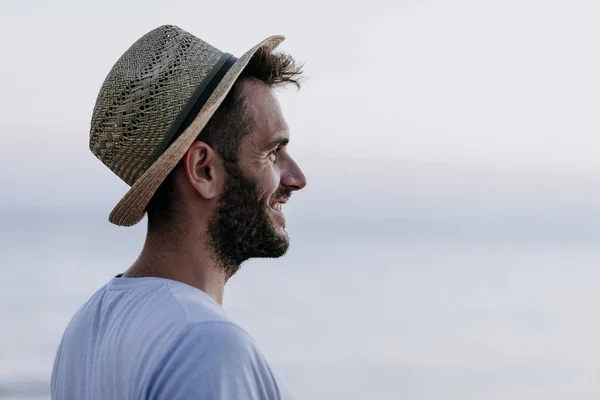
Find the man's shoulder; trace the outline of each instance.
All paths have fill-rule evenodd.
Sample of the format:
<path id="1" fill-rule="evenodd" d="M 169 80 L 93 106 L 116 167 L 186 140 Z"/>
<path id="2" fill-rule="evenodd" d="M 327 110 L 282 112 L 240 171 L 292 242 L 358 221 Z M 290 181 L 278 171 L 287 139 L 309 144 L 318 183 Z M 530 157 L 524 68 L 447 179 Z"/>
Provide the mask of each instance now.
<path id="1" fill-rule="evenodd" d="M 288 392 L 280 376 L 275 373 L 256 343 L 247 331 L 228 317 L 222 307 L 203 292 L 176 282 L 168 282 L 164 289 L 168 291 L 169 300 L 162 296 L 162 301 L 168 304 L 159 317 L 151 317 L 155 321 L 163 317 L 162 329 L 159 325 L 153 327 L 154 331 L 166 330 L 158 337 L 154 337 L 153 341 L 160 341 L 161 356 L 154 359 L 152 364 L 153 376 L 150 388 L 151 398 L 186 398 L 190 397 L 231 399 L 244 398 L 278 399 L 287 397 L 281 395 Z M 151 351 L 156 351 L 156 346 L 148 342 Z M 170 308 L 173 315 L 168 316 L 164 313 Z"/>
<path id="2" fill-rule="evenodd" d="M 123 348 L 134 349 L 140 354 L 146 351 L 158 352 L 160 348 L 168 348 L 181 336 L 195 330 L 193 326 L 216 323 L 220 330 L 223 326 L 240 331 L 244 331 L 228 317 L 224 309 L 203 291 L 179 282 L 156 278 L 119 278 L 112 281 L 96 293 L 74 316 L 67 331 L 78 337 L 97 337 L 100 342 L 112 338 L 118 338 L 110 341 L 110 346 Z M 142 342 L 139 337 L 145 337 Z"/>
<path id="3" fill-rule="evenodd" d="M 228 354 L 239 358 L 249 356 L 256 357 L 258 350 L 254 341 L 247 331 L 229 317 L 223 308 L 205 293 L 178 282 L 168 282 L 168 288 L 186 321 L 180 325 L 178 339 L 174 342 L 176 347 L 187 348 L 193 347 L 196 354 L 201 353 L 205 354 L 214 353 L 219 355 L 222 361 Z"/>
<path id="4" fill-rule="evenodd" d="M 234 399 L 244 398 L 259 399 L 286 399 L 291 397 L 285 383 L 268 362 L 250 335 L 238 325 L 224 320 L 188 323 L 173 342 L 158 367 L 159 372 L 152 391 L 156 390 L 157 394 L 156 398 L 189 398 L 187 397 Z"/>
<path id="5" fill-rule="evenodd" d="M 135 316 L 127 328 L 137 331 L 133 338 L 138 335 L 140 330 L 153 332 L 145 334 L 148 340 L 146 345 L 163 347 L 167 353 L 174 351 L 174 347 L 187 349 L 188 354 L 211 353 L 218 348 L 223 352 L 230 351 L 237 352 L 238 355 L 255 351 L 255 343 L 246 330 L 229 317 L 224 309 L 206 293 L 198 289 L 176 281 L 163 280 L 160 288 L 153 294 L 139 301 L 144 304 L 140 305 L 142 313 Z"/>
<path id="6" fill-rule="evenodd" d="M 207 294 L 199 289 L 180 282 L 161 278 L 115 278 L 93 296 L 83 308 L 83 312 L 87 314 L 93 313 L 98 309 L 102 309 L 102 314 L 110 325 L 114 324 L 132 329 L 144 329 L 144 325 L 158 324 L 172 331 L 181 329 L 190 324 L 214 321 L 224 321 L 233 323 L 223 308 Z"/>
<path id="7" fill-rule="evenodd" d="M 191 325 L 210 322 L 221 322 L 230 323 L 235 325 L 222 307 L 206 293 L 196 288 L 187 285 L 180 282 L 165 280 L 166 287 L 173 301 L 169 305 L 169 307 L 178 309 L 185 320 L 185 325 Z"/>
<path id="8" fill-rule="evenodd" d="M 176 346 L 188 347 L 193 347 L 199 350 L 203 353 L 215 353 L 221 357 L 234 356 L 237 358 L 243 358 L 250 357 L 251 359 L 260 358 L 260 352 L 253 338 L 242 327 L 235 323 L 227 320 L 211 320 L 201 322 L 189 323 L 181 330 Z"/>

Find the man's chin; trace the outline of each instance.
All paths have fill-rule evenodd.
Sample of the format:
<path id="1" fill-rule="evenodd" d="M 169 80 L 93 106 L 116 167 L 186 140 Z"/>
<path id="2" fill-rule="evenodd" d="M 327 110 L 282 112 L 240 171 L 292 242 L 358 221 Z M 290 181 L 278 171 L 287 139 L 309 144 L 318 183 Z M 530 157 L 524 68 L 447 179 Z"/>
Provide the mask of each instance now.
<path id="1" fill-rule="evenodd" d="M 285 255 L 289 249 L 290 245 L 290 240 L 288 234 L 283 227 L 278 227 L 273 229 L 273 236 L 264 250 L 262 254 L 262 258 L 277 258 L 281 257 Z"/>

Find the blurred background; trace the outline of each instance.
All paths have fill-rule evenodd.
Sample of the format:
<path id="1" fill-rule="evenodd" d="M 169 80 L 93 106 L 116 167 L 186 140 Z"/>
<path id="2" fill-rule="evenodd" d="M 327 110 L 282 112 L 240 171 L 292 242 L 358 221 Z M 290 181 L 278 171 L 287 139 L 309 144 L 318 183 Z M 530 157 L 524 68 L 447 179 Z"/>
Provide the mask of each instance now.
<path id="1" fill-rule="evenodd" d="M 600 3 L 593 0 L 414 0 L 353 2 L 339 1 L 82 1 L 0 0 L 0 166 L 0 399 L 49 399 L 49 379 L 58 342 L 71 316 L 95 291 L 135 260 L 144 243 L 145 221 L 130 229 L 108 224 L 108 213 L 128 188 L 88 150 L 89 123 L 98 90 L 112 65 L 135 40 L 158 25 L 175 24 L 225 51 L 239 55 L 272 33 L 288 37 L 280 48 L 305 62 L 306 82 L 301 90 L 287 89 L 278 93 L 293 136 L 290 150 L 308 176 L 308 188 L 294 195 L 287 209 L 292 248 L 284 259 L 248 261 L 226 287 L 224 307 L 247 330 L 284 375 L 298 399 L 545 399 L 596 399 L 600 397 L 600 324 L 596 316 L 600 284 L 600 136 L 600 56 L 598 50 Z"/>

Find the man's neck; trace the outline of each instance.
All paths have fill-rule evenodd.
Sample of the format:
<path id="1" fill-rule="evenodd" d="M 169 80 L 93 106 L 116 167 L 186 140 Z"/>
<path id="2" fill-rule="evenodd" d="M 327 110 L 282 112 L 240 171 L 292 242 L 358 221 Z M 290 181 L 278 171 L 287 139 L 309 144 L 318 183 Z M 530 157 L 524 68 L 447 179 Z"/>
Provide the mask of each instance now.
<path id="1" fill-rule="evenodd" d="M 208 294 L 213 300 L 222 305 L 226 278 L 224 270 L 218 265 L 208 245 L 198 238 L 193 238 L 189 235 L 181 235 L 177 238 L 171 237 L 167 238 L 154 234 L 148 234 L 144 247 L 140 255 L 133 265 L 123 274 L 123 278 L 146 277 L 158 277 L 178 281 L 197 288 Z"/>

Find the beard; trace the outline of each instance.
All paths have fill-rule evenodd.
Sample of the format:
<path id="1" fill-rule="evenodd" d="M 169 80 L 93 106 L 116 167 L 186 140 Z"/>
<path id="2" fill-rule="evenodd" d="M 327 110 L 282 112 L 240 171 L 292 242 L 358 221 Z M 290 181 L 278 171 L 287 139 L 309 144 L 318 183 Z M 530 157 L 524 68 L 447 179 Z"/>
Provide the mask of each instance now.
<path id="1" fill-rule="evenodd" d="M 223 192 L 219 199 L 218 205 L 208 227 L 208 238 L 218 263 L 224 271 L 228 279 L 239 270 L 242 263 L 251 258 L 275 258 L 283 256 L 289 248 L 289 238 L 284 229 L 282 233 L 276 229 L 268 213 L 268 198 L 260 194 L 258 185 L 255 181 L 244 176 L 243 172 L 236 163 L 226 163 L 225 167 L 227 176 Z M 284 189 L 280 189 L 273 195 L 274 199 L 289 198 L 291 191 Z"/>

